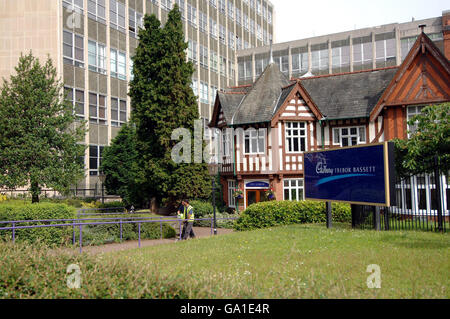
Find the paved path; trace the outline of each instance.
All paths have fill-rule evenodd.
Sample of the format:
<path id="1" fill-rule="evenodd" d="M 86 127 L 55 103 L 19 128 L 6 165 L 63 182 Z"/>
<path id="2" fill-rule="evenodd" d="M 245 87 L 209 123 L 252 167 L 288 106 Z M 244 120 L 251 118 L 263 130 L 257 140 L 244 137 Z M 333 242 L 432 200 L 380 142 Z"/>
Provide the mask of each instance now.
<path id="1" fill-rule="evenodd" d="M 87 246 L 82 248 L 82 251 L 93 254 L 104 253 L 116 251 L 120 251 L 132 249 L 139 248 L 138 241 L 127 241 L 123 243 L 117 243 L 107 244 L 99 246 Z M 142 240 L 141 241 L 141 247 L 155 246 L 157 245 L 168 244 L 177 242 L 179 234 L 175 239 Z M 194 227 L 194 232 L 197 238 L 203 238 L 211 236 L 211 227 Z M 223 235 L 228 234 L 234 231 L 231 229 L 218 229 L 218 235 Z M 73 251 L 79 251 L 78 248 Z"/>

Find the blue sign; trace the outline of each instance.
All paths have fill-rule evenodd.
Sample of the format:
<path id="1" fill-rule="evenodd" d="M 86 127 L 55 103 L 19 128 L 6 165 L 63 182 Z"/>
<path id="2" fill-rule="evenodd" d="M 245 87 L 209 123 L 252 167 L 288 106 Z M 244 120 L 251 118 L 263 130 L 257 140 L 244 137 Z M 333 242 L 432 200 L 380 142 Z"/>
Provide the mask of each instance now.
<path id="1" fill-rule="evenodd" d="M 251 183 L 247 183 L 246 186 L 248 188 L 261 188 L 268 189 L 270 187 L 269 183 L 263 182 L 249 182 Z"/>
<path id="2" fill-rule="evenodd" d="M 328 201 L 347 202 L 356 204 L 371 205 L 390 206 L 393 192 L 391 192 L 392 183 L 393 169 L 393 150 L 388 143 L 368 146 L 345 148 L 318 152 L 306 153 L 304 157 L 305 189 L 305 197 L 308 199 Z"/>

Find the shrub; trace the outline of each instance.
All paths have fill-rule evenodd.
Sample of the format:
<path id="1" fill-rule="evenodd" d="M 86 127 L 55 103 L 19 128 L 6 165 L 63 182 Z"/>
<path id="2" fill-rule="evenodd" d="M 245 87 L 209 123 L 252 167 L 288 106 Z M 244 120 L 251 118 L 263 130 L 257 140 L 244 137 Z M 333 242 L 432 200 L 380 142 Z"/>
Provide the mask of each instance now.
<path id="1" fill-rule="evenodd" d="M 112 202 L 106 202 L 98 205 L 98 208 L 124 208 L 127 206 L 121 201 L 114 201 Z"/>
<path id="2" fill-rule="evenodd" d="M 72 219 L 76 217 L 76 213 L 75 209 L 64 204 L 41 203 L 35 204 L 17 203 L 13 204 L 4 204 L 0 206 L 0 221 L 28 220 L 47 219 Z M 33 244 L 39 240 L 48 245 L 56 245 L 69 243 L 72 236 L 72 227 L 41 227 L 43 228 L 21 229 L 15 230 L 15 236 L 17 241 L 25 241 Z M 11 240 L 12 236 L 12 230 L 0 230 L 0 238 Z M 70 221 L 64 222 L 45 222 L 20 224 L 20 226 L 31 225 L 53 224 L 70 223 Z M 0 224 L 4 227 L 12 226 L 12 224 Z"/>
<path id="3" fill-rule="evenodd" d="M 72 299 L 93 298 L 136 299 L 140 298 L 153 299 L 165 299 L 188 298 L 189 294 L 179 283 L 177 278 L 172 278 L 156 272 L 155 268 L 132 258 L 114 258 L 106 259 L 101 256 L 95 256 L 88 254 L 73 254 L 63 251 L 56 253 L 36 244 L 32 246 L 19 243 L 13 244 L 0 242 L 0 299 L 36 298 L 43 299 L 68 298 Z M 71 274 L 67 274 L 67 267 L 72 264 L 79 265 L 81 272 L 81 287 L 77 289 L 69 289 L 66 282 Z"/>
<path id="4" fill-rule="evenodd" d="M 326 221 L 325 203 L 321 202 L 307 201 L 301 201 L 297 202 L 291 201 L 272 201 L 270 202 L 264 202 L 252 205 L 245 210 L 235 224 L 235 229 L 240 231 L 247 230 L 271 227 L 281 225 L 316 223 L 322 223 Z M 351 210 L 349 205 L 343 204 L 333 204 L 333 220 L 340 222 L 346 222 L 351 221 Z"/>
<path id="5" fill-rule="evenodd" d="M 222 220 L 222 218 L 233 218 L 238 217 L 238 215 L 225 213 L 217 213 L 216 211 L 216 224 L 217 228 L 223 228 L 232 229 L 234 226 L 235 220 L 225 219 L 227 220 Z M 211 227 L 211 220 L 209 219 L 207 220 L 197 220 L 194 222 L 194 226 L 199 227 Z M 213 214 L 208 214 L 202 217 L 203 218 L 213 218 Z"/>
<path id="6" fill-rule="evenodd" d="M 207 201 L 196 200 L 192 200 L 191 202 L 190 200 L 190 204 L 194 209 L 195 218 L 202 218 L 205 216 L 209 214 L 213 214 L 213 206 L 211 202 Z M 216 205 L 216 213 L 220 213 L 221 212 L 220 208 Z"/>

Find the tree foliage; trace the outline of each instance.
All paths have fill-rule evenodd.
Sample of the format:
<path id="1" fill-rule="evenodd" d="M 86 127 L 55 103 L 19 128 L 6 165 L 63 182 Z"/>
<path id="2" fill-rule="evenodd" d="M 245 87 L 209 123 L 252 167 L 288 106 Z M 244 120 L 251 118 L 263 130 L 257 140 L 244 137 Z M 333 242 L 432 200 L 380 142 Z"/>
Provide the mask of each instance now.
<path id="1" fill-rule="evenodd" d="M 141 185 L 141 189 L 150 197 L 154 197 L 159 201 L 174 201 L 182 197 L 197 198 L 203 198 L 209 195 L 211 188 L 206 164 L 175 164 L 171 158 L 171 152 L 177 141 L 171 141 L 172 132 L 178 128 L 185 128 L 193 131 L 194 123 L 199 117 L 196 98 L 190 86 L 194 69 L 191 62 L 186 62 L 186 55 L 187 43 L 185 42 L 180 12 L 176 4 L 170 13 L 164 28 L 154 15 L 144 17 L 144 29 L 139 32 L 140 41 L 133 59 L 134 70 L 134 78 L 130 85 L 130 94 L 133 111 L 132 120 L 136 126 L 138 160 L 140 171 L 137 175 L 137 182 Z"/>
<path id="2" fill-rule="evenodd" d="M 133 123 L 126 123 L 121 129 L 116 137 L 112 140 L 111 145 L 104 149 L 102 163 L 100 169 L 106 175 L 105 186 L 108 194 L 119 195 L 126 205 L 139 205 L 142 197 L 139 186 L 136 182 L 136 177 L 138 170 L 137 164 L 138 154 L 136 148 L 136 132 Z"/>
<path id="3" fill-rule="evenodd" d="M 9 82 L 5 79 L 1 90 L 0 103 L 0 186 L 10 188 L 31 186 L 33 202 L 39 202 L 40 189 L 45 186 L 64 192 L 84 176 L 84 166 L 78 159 L 84 155 L 85 147 L 77 142 L 83 139 L 86 131 L 84 122 L 75 122 L 76 118 L 73 112 L 73 105 L 64 99 L 62 83 L 57 76 L 57 71 L 49 57 L 43 66 L 31 53 L 21 56 L 15 69 L 16 74 L 11 76 Z"/>
<path id="4" fill-rule="evenodd" d="M 413 117 L 407 124 L 416 128 L 415 132 L 408 132 L 412 135 L 408 140 L 402 140 L 398 139 L 394 140 L 396 147 L 396 164 L 397 174 L 402 177 L 423 173 L 429 173 L 433 171 L 436 156 L 439 167 L 442 172 L 448 172 L 450 169 L 450 125 L 449 121 L 450 107 L 450 103 L 443 103 L 445 104 L 431 105 L 423 108 L 422 113 Z"/>

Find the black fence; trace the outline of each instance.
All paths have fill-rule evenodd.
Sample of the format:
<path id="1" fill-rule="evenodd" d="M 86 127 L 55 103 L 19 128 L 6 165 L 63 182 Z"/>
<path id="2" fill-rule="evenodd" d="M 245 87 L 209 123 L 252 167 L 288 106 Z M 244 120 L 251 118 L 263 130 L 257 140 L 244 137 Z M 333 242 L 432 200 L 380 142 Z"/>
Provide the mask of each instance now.
<path id="1" fill-rule="evenodd" d="M 365 229 L 392 230 L 410 230 L 439 231 L 444 232 L 448 231 L 450 224 L 450 182 L 448 173 L 436 179 L 434 174 L 425 174 L 397 180 L 396 185 L 396 206 L 386 208 L 369 206 L 362 206 L 356 205 L 352 206 L 352 223 L 354 228 Z"/>

